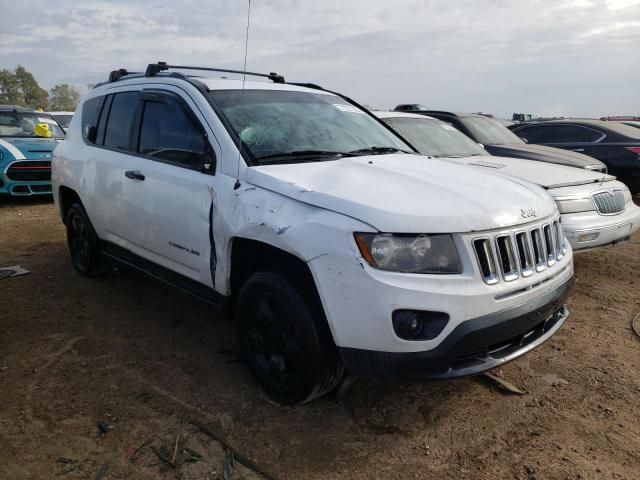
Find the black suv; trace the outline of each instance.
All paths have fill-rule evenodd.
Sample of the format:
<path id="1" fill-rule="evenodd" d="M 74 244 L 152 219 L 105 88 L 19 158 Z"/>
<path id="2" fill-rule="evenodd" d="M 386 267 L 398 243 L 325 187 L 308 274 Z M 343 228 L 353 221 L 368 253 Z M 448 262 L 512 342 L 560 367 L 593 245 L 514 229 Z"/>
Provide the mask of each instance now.
<path id="1" fill-rule="evenodd" d="M 525 123 L 514 125 L 509 128 L 517 135 L 530 143 L 546 145 L 583 153 L 600 160 L 606 164 L 610 173 L 628 186 L 632 193 L 640 193 L 640 129 L 617 122 L 586 119 L 566 119 L 549 121 Z"/>
<path id="2" fill-rule="evenodd" d="M 423 110 L 416 113 L 433 117 L 449 123 L 478 143 L 482 144 L 487 151 L 493 155 L 504 157 L 510 157 L 527 159 L 552 163 L 587 169 L 606 173 L 607 169 L 605 164 L 588 156 L 578 153 L 550 147 L 528 144 L 512 132 L 500 122 L 485 115 L 469 113 L 457 113 L 445 111 Z"/>

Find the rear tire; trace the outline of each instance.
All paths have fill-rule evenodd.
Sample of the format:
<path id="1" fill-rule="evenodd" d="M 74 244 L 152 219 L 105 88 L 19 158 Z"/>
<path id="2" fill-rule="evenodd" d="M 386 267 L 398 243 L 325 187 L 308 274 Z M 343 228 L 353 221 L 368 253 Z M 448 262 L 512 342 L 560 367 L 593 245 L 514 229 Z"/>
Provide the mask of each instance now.
<path id="1" fill-rule="evenodd" d="M 315 291 L 308 284 L 295 289 L 292 272 L 263 271 L 253 274 L 240 290 L 236 305 L 236 319 L 241 350 L 253 375 L 267 394 L 278 403 L 290 405 L 308 402 L 331 391 L 343 376 L 344 368 L 334 343 L 319 300 Z M 295 275 L 296 285 L 300 285 L 300 275 Z"/>
<path id="2" fill-rule="evenodd" d="M 94 229 L 84 209 L 81 204 L 75 203 L 69 209 L 67 213 L 65 222 L 67 229 L 67 242 L 73 265 L 78 272 L 84 276 L 91 277 L 103 272 L 101 265 L 101 257 L 99 247 L 99 241 Z"/>

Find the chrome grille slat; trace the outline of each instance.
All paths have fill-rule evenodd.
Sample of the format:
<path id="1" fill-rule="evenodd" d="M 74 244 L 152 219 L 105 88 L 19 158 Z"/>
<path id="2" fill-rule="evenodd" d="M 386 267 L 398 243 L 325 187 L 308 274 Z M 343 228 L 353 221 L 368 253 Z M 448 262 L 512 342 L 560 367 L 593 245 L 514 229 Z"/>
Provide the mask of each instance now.
<path id="1" fill-rule="evenodd" d="M 563 247 L 563 233 L 562 233 L 559 220 L 557 220 L 552 223 L 552 230 L 554 235 L 555 243 L 556 260 L 560 260 L 564 256 Z"/>
<path id="2" fill-rule="evenodd" d="M 519 277 L 518 267 L 516 261 L 514 248 L 512 239 L 510 235 L 501 235 L 496 238 L 496 247 L 498 255 L 498 258 L 504 280 L 508 282 L 514 280 Z"/>
<path id="3" fill-rule="evenodd" d="M 534 228 L 530 233 L 535 266 L 536 271 L 539 272 L 543 271 L 546 267 L 546 251 L 544 243 L 543 238 L 542 232 L 540 228 Z"/>
<path id="4" fill-rule="evenodd" d="M 562 258 L 566 253 L 567 249 L 566 248 L 566 238 L 564 234 L 562 223 L 562 219 L 560 217 L 558 220 L 558 231 L 560 236 L 561 242 L 561 252 Z"/>
<path id="5" fill-rule="evenodd" d="M 490 285 L 497 283 L 499 279 L 495 260 L 489 239 L 488 238 L 474 239 L 473 245 L 480 268 L 481 274 L 485 282 Z"/>
<path id="6" fill-rule="evenodd" d="M 542 228 L 544 239 L 546 254 L 547 265 L 550 267 L 555 264 L 556 260 L 555 239 L 554 241 L 553 231 L 550 224 L 544 224 Z"/>
<path id="7" fill-rule="evenodd" d="M 530 238 L 526 232 L 519 232 L 515 234 L 515 244 L 517 249 L 519 262 L 520 262 L 520 270 L 523 277 L 527 277 L 533 274 L 534 270 L 533 254 L 531 248 Z"/>
<path id="8" fill-rule="evenodd" d="M 614 215 L 623 212 L 625 208 L 624 192 L 617 190 L 612 192 L 608 191 L 597 192 L 592 195 L 592 198 L 598 212 L 603 215 Z"/>

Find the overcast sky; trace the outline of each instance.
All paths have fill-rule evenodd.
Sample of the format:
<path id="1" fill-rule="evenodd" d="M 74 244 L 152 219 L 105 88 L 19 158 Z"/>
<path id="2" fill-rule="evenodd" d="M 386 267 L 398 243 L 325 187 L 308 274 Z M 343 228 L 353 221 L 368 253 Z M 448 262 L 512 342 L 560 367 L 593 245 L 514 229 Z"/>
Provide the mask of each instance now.
<path id="1" fill-rule="evenodd" d="M 362 103 L 385 109 L 400 103 L 421 103 L 433 108 L 490 112 L 509 117 L 513 111 L 547 115 L 599 116 L 606 114 L 640 114 L 640 0 L 377 0 L 359 1 L 337 0 L 309 1 L 283 0 L 252 0 L 247 70 L 279 72 L 291 81 L 309 81 L 347 94 Z M 133 71 L 159 59 L 173 63 L 242 68 L 247 0 L 224 0 L 178 1 L 152 0 L 80 1 L 60 0 L 44 3 L 0 0 L 0 68 L 13 68 L 20 63 L 32 72 L 46 89 L 60 82 L 81 85 L 106 79 L 109 71 L 123 66 Z"/>

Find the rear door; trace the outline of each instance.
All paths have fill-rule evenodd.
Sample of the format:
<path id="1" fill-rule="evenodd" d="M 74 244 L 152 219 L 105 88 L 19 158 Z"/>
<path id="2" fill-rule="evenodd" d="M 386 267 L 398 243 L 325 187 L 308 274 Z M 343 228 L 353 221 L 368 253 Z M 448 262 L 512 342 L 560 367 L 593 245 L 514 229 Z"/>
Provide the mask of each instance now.
<path id="1" fill-rule="evenodd" d="M 123 191 L 127 206 L 125 236 L 131 252 L 160 266 L 212 287 L 210 264 L 212 244 L 210 236 L 210 215 L 215 184 L 215 155 L 204 126 L 205 122 L 192 106 L 189 98 L 167 90 L 143 90 L 140 96 L 132 145 L 133 154 L 126 168 L 120 174 L 123 179 Z"/>
<path id="2" fill-rule="evenodd" d="M 127 215 L 127 200 L 124 195 L 125 179 L 123 172 L 129 168 L 131 161 L 131 144 L 139 98 L 139 91 L 123 91 L 105 96 L 103 107 L 97 101 L 95 107 L 102 107 L 97 125 L 93 125 L 83 117 L 83 134 L 86 141 L 98 147 L 87 149 L 91 157 L 85 159 L 84 168 L 96 170 L 90 174 L 85 171 L 83 177 L 89 180 L 95 178 L 94 185 L 85 185 L 86 190 L 95 190 L 94 201 L 87 205 L 92 222 L 100 238 L 104 240 L 126 248 L 128 224 Z M 96 133 L 89 133 L 92 127 L 96 129 Z"/>

